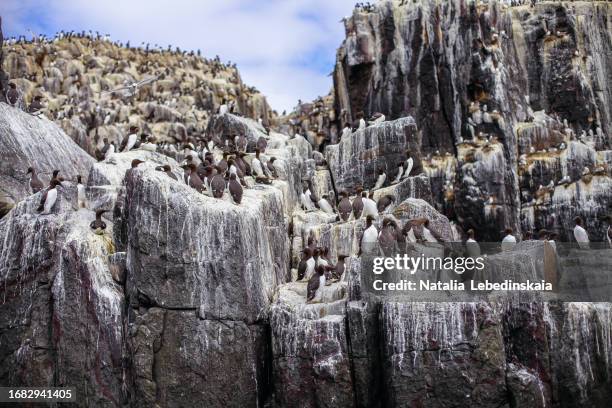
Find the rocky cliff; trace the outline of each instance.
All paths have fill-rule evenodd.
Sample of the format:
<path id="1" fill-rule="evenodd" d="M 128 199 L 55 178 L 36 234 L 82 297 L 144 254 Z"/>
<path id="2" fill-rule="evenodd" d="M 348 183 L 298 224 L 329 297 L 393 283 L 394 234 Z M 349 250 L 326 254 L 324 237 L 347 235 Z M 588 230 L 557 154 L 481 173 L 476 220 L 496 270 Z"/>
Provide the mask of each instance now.
<path id="1" fill-rule="evenodd" d="M 537 2 L 536 6 L 509 7 L 501 2 L 474 2 L 455 0 L 446 2 L 423 1 L 411 2 L 381 1 L 372 8 L 357 8 L 345 22 L 346 39 L 338 51 L 334 77 L 335 117 L 351 124 L 360 111 L 368 117 L 378 111 L 393 119 L 409 115 L 415 118 L 421 133 L 424 166 L 431 179 L 436 207 L 466 226 L 478 230 L 482 239 L 497 239 L 504 225 L 527 230 L 546 228 L 567 237 L 569 219 L 581 214 L 600 238 L 603 228 L 599 220 L 608 210 L 603 204 L 610 202 L 609 187 L 611 171 L 609 150 L 612 146 L 611 31 L 611 4 L 607 2 Z M 595 210 L 584 204 L 591 201 L 601 203 Z"/>
<path id="2" fill-rule="evenodd" d="M 37 118 L 16 108 L 0 102 L 0 155 L 2 159 L 0 163 L 0 217 L 5 215 L 15 204 L 31 194 L 29 183 L 28 167 L 33 167 L 36 171 L 39 178 L 47 185 L 54 170 L 60 170 L 60 176 L 76 182 L 76 176 L 81 175 L 85 181 L 94 159 L 73 142 L 57 125 L 45 118 Z"/>
<path id="3" fill-rule="evenodd" d="M 235 65 L 221 62 L 219 58 L 206 59 L 193 52 L 188 53 L 177 49 L 162 49 L 147 45 L 132 47 L 85 33 L 60 33 L 53 39 L 38 38 L 32 41 L 10 39 L 4 49 L 4 69 L 23 94 L 22 98 L 25 103 L 30 103 L 34 96 L 43 96 L 47 107 L 45 115 L 62 127 L 66 133 L 91 155 L 102 146 L 104 137 L 120 145 L 130 125 L 140 126 L 142 132 L 155 137 L 158 143 L 177 143 L 196 142 L 202 138 L 209 119 L 223 103 L 233 106 L 234 112 L 256 119 L 262 118 L 267 124 L 272 117 L 272 112 L 263 96 L 254 88 L 244 84 Z M 132 97 L 126 95 L 126 90 L 111 94 L 100 94 L 147 78 L 159 78 L 155 82 L 143 88 Z"/>
<path id="4" fill-rule="evenodd" d="M 76 194 L 74 183 L 64 182 L 51 215 L 36 214 L 39 194 L 25 198 L 0 221 L 1 379 L 3 385 L 76 385 L 81 406 L 259 406 L 444 406 L 604 406 L 610 395 L 612 315 L 609 304 L 549 303 L 416 303 L 372 298 L 361 289 L 361 263 L 357 255 L 364 220 L 339 221 L 319 211 L 305 212 L 297 206 L 295 189 L 305 180 L 321 184 L 331 170 L 318 166 L 314 173 L 309 168 L 310 156 L 300 154 L 299 140 L 277 133 L 267 138 L 282 176 L 271 185 L 254 185 L 251 180 L 240 205 L 208 197 L 154 169 L 159 163 L 179 167 L 173 159 L 139 149 L 116 155 L 91 167 L 87 184 L 88 209 L 75 210 Z M 345 276 L 325 288 L 321 303 L 305 303 L 306 282 L 290 282 L 298 253 L 310 236 L 330 250 L 330 261 L 347 254 Z M 428 204 L 431 194 L 429 179 L 422 174 L 376 192 L 377 196 L 391 194 L 398 200 L 391 210 L 400 223 L 426 215 L 435 234 L 445 240 L 454 240 L 450 221 Z M 537 262 L 543 244 L 534 243 L 489 260 L 505 273 L 514 270 L 538 277 Z M 368 136 L 384 145 L 404 136 L 415 122 L 410 118 L 367 128 Z M 107 208 L 107 231 L 99 236 L 89 228 L 94 208 Z M 222 131 L 245 119 L 228 115 L 216 119 Z M 23 120 L 34 128 L 41 120 L 26 114 Z M 146 161 L 133 170 L 129 165 L 135 157 Z M 27 138 L 24 128 L 16 128 L 15 138 Z"/>
<path id="5" fill-rule="evenodd" d="M 571 214 L 587 214 L 587 229 L 594 239 L 601 236 L 599 216 L 610 206 L 609 142 L 596 131 L 579 138 L 589 119 L 579 112 L 565 125 L 555 91 L 558 80 L 541 78 L 548 91 L 535 87 L 526 67 L 536 57 L 525 57 L 516 42 L 535 23 L 560 25 L 532 40 L 544 73 L 558 72 L 547 66 L 562 57 L 555 53 L 571 39 L 583 49 L 608 49 L 602 37 L 609 27 L 610 5 L 578 2 L 507 8 L 495 3 L 473 5 L 458 0 L 449 2 L 381 2 L 371 9 L 360 6 L 346 23 L 349 37 L 340 49 L 334 96 L 290 117 L 301 121 L 292 132 L 288 122 L 275 131 L 244 115 L 218 114 L 197 122 L 218 145 L 210 148 L 217 162 L 236 133 L 246 137 L 245 163 L 253 163 L 255 145 L 267 142 L 259 160 L 270 161 L 278 176 L 267 185 L 246 174 L 243 201 L 236 206 L 226 192 L 219 200 L 185 185 L 180 165 L 165 148 L 152 152 L 142 147 L 96 162 L 54 123 L 0 104 L 1 157 L 15 157 L 2 171 L 2 187 L 12 185 L 13 207 L 0 221 L 0 384 L 7 386 L 75 386 L 78 406 L 243 407 L 607 407 L 612 396 L 612 303 L 564 302 L 537 296 L 520 299 L 501 292 L 490 301 L 434 302 L 411 297 L 373 296 L 364 283 L 372 273 L 364 269 L 360 241 L 366 224 L 363 218 L 340 221 L 336 214 L 302 208 L 300 195 L 306 186 L 318 197 L 348 192 L 352 201 L 357 187 L 364 187 L 377 200 L 393 197 L 374 224 L 380 229 L 384 217 L 394 218 L 401 226 L 426 217 L 431 233 L 442 243 L 427 247 L 420 241 L 403 251 L 415 255 L 425 251 L 440 254 L 463 247 L 459 226 L 477 226 L 479 235 L 496 237 L 503 226 L 569 226 Z M 545 260 L 552 244 L 528 239 L 507 252 L 491 254 L 486 261 L 492 279 L 546 276 Z M 314 245 L 327 249 L 331 264 L 344 258 L 344 274 L 321 290 L 319 302 L 306 302 L 307 282 L 295 280 L 302 249 Z M 46 169 L 61 168 L 65 177 L 50 215 L 36 212 L 42 193 L 30 194 L 25 177 L 13 179 L 12 171 L 28 161 L 39 161 Z M 601 271 L 612 262 L 612 250 L 590 251 L 560 247 L 554 268 L 564 286 L 575 282 L 591 268 Z M 607 69 L 588 72 L 582 88 L 561 94 L 590 104 L 588 110 L 602 130 L 609 105 L 601 105 L 598 98 L 605 98 Z M 385 112 L 389 120 L 344 135 L 319 153 L 316 134 L 334 135 L 335 116 L 346 118 L 357 110 Z M 100 42 L 91 64 L 129 53 L 137 58 L 159 58 L 159 71 L 185 63 L 179 55 L 125 49 Z M 131 122 L 150 127 L 159 108 L 174 97 L 160 80 L 154 89 L 162 102 L 145 118 L 124 104 L 118 112 L 129 111 L 114 127 L 117 132 Z M 415 161 L 412 173 L 403 180 L 374 189 L 376 171 L 382 167 L 390 176 L 408 150 Z M 178 116 L 166 116 L 156 137 L 176 143 L 170 126 L 183 124 Z M 76 172 L 85 177 L 86 208 L 77 208 Z M 543 194 L 539 186 L 561 174 L 571 179 Z M 104 232 L 89 228 L 97 209 L 103 209 Z M 87 38 L 57 41 L 69 50 L 87 46 Z M 605 275 L 591 291 L 609 296 L 610 279 Z M 62 51 L 62 66 L 79 64 L 79 58 Z M 189 56 L 195 78 L 208 69 Z M 28 68 L 30 51 L 10 58 Z M 176 179 L 156 168 L 167 164 Z M 134 158 L 145 162 L 131 169 Z M 513 83 L 508 75 L 524 75 Z"/>
<path id="6" fill-rule="evenodd" d="M 7 77 L 2 68 L 3 67 L 4 51 L 4 37 L 2 31 L 2 19 L 0 16 L 0 101 L 5 101 L 5 94 L 7 87 Z"/>

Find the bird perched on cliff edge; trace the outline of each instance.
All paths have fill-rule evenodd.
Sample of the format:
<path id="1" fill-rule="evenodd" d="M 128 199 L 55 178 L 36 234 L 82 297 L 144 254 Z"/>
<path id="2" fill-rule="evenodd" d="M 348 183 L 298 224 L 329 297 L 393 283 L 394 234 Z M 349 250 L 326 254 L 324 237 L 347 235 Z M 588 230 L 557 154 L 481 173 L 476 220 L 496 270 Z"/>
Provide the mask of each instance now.
<path id="1" fill-rule="evenodd" d="M 322 292 L 326 282 L 325 272 L 325 268 L 322 264 L 316 268 L 316 273 L 309 279 L 307 287 L 307 303 L 313 303 L 320 302 L 322 298 Z"/>
<path id="2" fill-rule="evenodd" d="M 100 209 L 96 211 L 95 216 L 95 220 L 90 223 L 90 227 L 95 233 L 99 235 L 103 233 L 106 228 L 106 223 L 101 219 L 102 215 L 102 214 L 106 212 L 106 210 L 100 210 Z"/>
<path id="3" fill-rule="evenodd" d="M 56 201 L 58 192 L 56 187 L 60 185 L 60 181 L 56 179 L 52 179 L 48 188 L 44 192 L 41 198 L 40 204 L 36 211 L 40 212 L 44 215 L 50 213 Z"/>
<path id="4" fill-rule="evenodd" d="M 85 187 L 82 183 L 82 179 L 81 175 L 77 175 L 77 205 L 79 209 L 82 208 L 86 208 L 86 204 Z"/>
<path id="5" fill-rule="evenodd" d="M 29 167 L 26 174 L 30 174 L 30 176 L 29 185 L 32 191 L 32 193 L 37 193 L 43 189 L 44 185 L 42 181 L 38 178 L 36 171 L 33 167 Z"/>

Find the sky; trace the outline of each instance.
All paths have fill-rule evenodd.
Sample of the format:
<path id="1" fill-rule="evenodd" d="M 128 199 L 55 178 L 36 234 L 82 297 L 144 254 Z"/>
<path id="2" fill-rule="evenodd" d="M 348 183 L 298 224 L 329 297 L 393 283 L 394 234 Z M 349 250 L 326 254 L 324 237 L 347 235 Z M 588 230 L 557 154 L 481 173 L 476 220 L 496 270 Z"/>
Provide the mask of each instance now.
<path id="1" fill-rule="evenodd" d="M 344 38 L 344 27 L 340 20 L 351 13 L 356 0 L 113 0 L 0 0 L 0 12 L 5 37 L 24 35 L 30 38 L 31 32 L 53 36 L 58 30 L 97 31 L 110 34 L 112 39 L 137 45 L 144 41 L 166 47 L 170 44 L 186 50 L 201 50 L 205 57 L 220 56 L 222 60 L 236 62 L 244 82 L 257 88 L 266 96 L 272 108 L 279 111 L 292 109 L 299 99 L 307 101 L 328 93 L 332 86 L 332 78 L 329 74 L 333 71 L 336 50 Z"/>

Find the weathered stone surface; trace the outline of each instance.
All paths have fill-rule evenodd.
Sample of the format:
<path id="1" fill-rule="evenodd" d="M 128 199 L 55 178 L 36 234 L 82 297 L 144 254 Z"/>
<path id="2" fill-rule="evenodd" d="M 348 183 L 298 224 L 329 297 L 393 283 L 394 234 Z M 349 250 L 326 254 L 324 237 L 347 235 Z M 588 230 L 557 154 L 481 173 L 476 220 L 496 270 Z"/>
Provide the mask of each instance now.
<path id="1" fill-rule="evenodd" d="M 501 317 L 492 307 L 485 304 L 455 303 L 391 303 L 383 303 L 381 315 L 384 341 L 383 351 L 385 379 L 385 387 L 388 391 L 388 406 L 467 406 L 479 407 L 502 406 L 506 403 L 505 361 Z"/>
<path id="2" fill-rule="evenodd" d="M 245 190 L 241 205 L 233 205 L 228 198 L 218 200 L 200 194 L 183 183 L 175 181 L 164 174 L 147 168 L 130 170 L 125 179 L 126 193 L 119 212 L 122 225 L 116 224 L 119 248 L 125 247 L 129 271 L 127 289 L 132 302 L 167 308 L 197 308 L 202 318 L 237 320 L 253 323 L 259 319 L 261 311 L 268 303 L 275 286 L 286 280 L 289 255 L 281 192 L 273 187 L 259 187 Z M 127 231 L 125 236 L 120 231 Z"/>
<path id="3" fill-rule="evenodd" d="M 382 342 L 380 326 L 380 319 L 379 302 L 352 301 L 347 303 L 347 313 L 349 340 L 354 381 L 355 403 L 356 407 L 376 407 L 383 406 L 385 400 L 384 395 L 381 351 L 380 346 Z"/>
<path id="4" fill-rule="evenodd" d="M 45 184 L 50 180 L 52 171 L 56 169 L 60 170 L 60 175 L 67 180 L 76 180 L 76 176 L 80 175 L 86 178 L 94 161 L 89 155 L 80 148 L 57 126 L 45 118 L 38 118 L 0 102 L 0 155 L 2 159 L 0 163 L 0 216 L 4 215 L 15 204 L 31 194 L 27 172 L 28 167 L 34 167 Z"/>
<path id="5" fill-rule="evenodd" d="M 333 287 L 341 284 L 337 283 L 326 289 L 324 300 L 329 303 L 305 305 L 305 283 L 293 283 L 281 289 L 278 301 L 272 308 L 270 318 L 272 337 L 273 377 L 277 379 L 275 401 L 279 406 L 294 407 L 341 407 L 353 405 L 353 387 L 344 309 L 343 293 Z"/>
<path id="6" fill-rule="evenodd" d="M 172 407 L 187 406 L 202 403 L 208 407 L 256 407 L 263 403 L 262 399 L 266 392 L 267 380 L 264 364 L 269 352 L 269 340 L 264 326 L 248 325 L 241 321 L 200 319 L 195 310 L 171 310 L 152 307 L 133 311 L 134 319 L 130 324 L 129 346 L 132 354 L 135 386 L 134 406 L 148 407 L 156 405 Z"/>
<path id="7" fill-rule="evenodd" d="M 12 52 L 6 53 L 3 66 L 23 94 L 24 105 L 30 102 L 35 95 L 43 95 L 47 108 L 47 114 L 86 151 L 93 155 L 96 148 L 102 148 L 104 137 L 119 144 L 126 137 L 129 125 L 138 125 L 143 132 L 155 137 L 158 142 L 181 143 L 198 140 L 204 134 L 208 121 L 224 101 L 231 103 L 235 112 L 254 119 L 263 118 L 267 123 L 275 116 L 263 96 L 254 88 L 244 84 L 236 67 L 223 63 L 218 58 L 210 59 L 181 51 L 125 46 L 113 42 L 87 36 L 74 35 L 54 41 L 19 42 L 11 45 Z M 112 96 L 99 93 L 155 76 L 159 79 L 152 84 L 144 87 L 133 97 L 121 91 Z"/>
<path id="8" fill-rule="evenodd" d="M 173 172 L 181 181 L 183 176 L 183 171 L 175 160 L 165 155 L 140 149 L 136 149 L 125 153 L 118 153 L 114 154 L 106 160 L 96 163 L 91 167 L 91 171 L 87 181 L 86 195 L 89 207 L 93 209 L 104 209 L 112 212 L 118 198 L 123 192 L 123 181 L 127 171 L 131 168 L 132 160 L 137 159 L 146 162 L 139 165 L 141 167 L 153 172 L 155 167 L 167 164 L 171 166 Z"/>
<path id="9" fill-rule="evenodd" d="M 435 207 L 468 228 L 478 231 L 480 239 L 498 240 L 503 227 L 530 229 L 548 228 L 567 238 L 567 228 L 551 217 L 559 209 L 542 202 L 534 214 L 531 203 L 540 184 L 557 183 L 568 175 L 576 182 L 586 165 L 592 168 L 604 165 L 604 160 L 580 160 L 563 163 L 564 147 L 585 131 L 584 144 L 590 144 L 593 150 L 609 149 L 612 139 L 610 48 L 612 36 L 609 23 L 611 10 L 609 2 L 540 2 L 534 7 L 505 7 L 499 1 L 482 4 L 454 0 L 442 3 L 430 1 L 397 3 L 389 1 L 380 2 L 371 9 L 358 7 L 345 22 L 346 39 L 338 51 L 334 80 L 335 116 L 343 123 L 352 122 L 360 110 L 368 117 L 379 111 L 391 120 L 407 116 L 414 117 L 422 137 L 423 167 L 430 178 Z M 563 212 L 563 220 L 577 215 L 592 219 L 593 214 L 583 197 L 577 197 L 574 212 Z M 600 236 L 601 226 L 598 222 L 588 227 L 591 233 Z"/>
<path id="10" fill-rule="evenodd" d="M 337 145 L 331 145 L 326 148 L 325 152 L 335 186 L 338 191 L 345 190 L 351 192 L 360 184 L 366 190 L 371 189 L 376 182 L 379 168 L 383 168 L 387 174 L 389 179 L 397 173 L 398 164 L 406 161 L 406 150 L 410 149 L 415 162 L 412 174 L 417 174 L 421 173 L 420 156 L 421 148 L 415 120 L 409 117 L 372 126 L 354 132 L 348 137 L 343 138 Z M 391 180 L 386 183 L 390 184 Z"/>
<path id="11" fill-rule="evenodd" d="M 76 386 L 79 406 L 118 406 L 126 402 L 125 374 L 125 348 L 123 325 L 125 305 L 122 287 L 113 281 L 107 259 L 114 250 L 109 236 L 94 234 L 88 226 L 95 214 L 87 210 L 73 211 L 76 194 L 76 188 L 59 187 L 60 193 L 52 215 L 39 215 L 34 211 L 39 202 L 39 195 L 34 195 L 19 203 L 0 223 L 0 299 L 0 381 L 7 386 Z"/>
<path id="12" fill-rule="evenodd" d="M 2 19 L 0 16 L 0 102 L 5 102 L 5 93 L 7 89 L 8 82 L 8 78 L 6 73 L 2 70 L 3 65 L 4 55 L 3 47 L 4 43 L 4 37 L 2 31 Z"/>
<path id="13" fill-rule="evenodd" d="M 427 218 L 430 222 L 429 229 L 447 242 L 452 241 L 452 229 L 449 220 L 443 215 L 437 212 L 432 206 L 422 199 L 408 198 L 401 203 L 394 209 L 393 214 L 396 218 L 404 222 L 409 220 Z"/>

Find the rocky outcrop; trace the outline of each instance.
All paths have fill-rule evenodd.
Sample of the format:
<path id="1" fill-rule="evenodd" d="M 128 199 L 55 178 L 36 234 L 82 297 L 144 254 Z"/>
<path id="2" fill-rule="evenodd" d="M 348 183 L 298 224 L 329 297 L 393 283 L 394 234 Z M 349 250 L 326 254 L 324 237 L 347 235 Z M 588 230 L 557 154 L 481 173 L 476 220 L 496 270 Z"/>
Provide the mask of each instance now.
<path id="1" fill-rule="evenodd" d="M 76 181 L 76 176 L 81 175 L 85 181 L 94 160 L 78 146 L 54 123 L 44 118 L 36 118 L 29 114 L 0 102 L 0 155 L 2 159 L 0 166 L 0 216 L 4 215 L 18 202 L 31 194 L 29 183 L 28 167 L 34 167 L 43 183 L 47 184 L 54 169 L 60 170 L 60 175 L 66 179 Z"/>
<path id="2" fill-rule="evenodd" d="M 351 192 L 360 184 L 365 191 L 371 189 L 376 182 L 379 170 L 383 169 L 390 180 L 397 172 L 398 165 L 406 160 L 406 151 L 409 150 L 416 159 L 414 168 L 411 174 L 419 174 L 421 170 L 420 161 L 420 142 L 415 121 L 411 118 L 403 118 L 396 121 L 387 122 L 353 132 L 349 137 L 343 138 L 337 145 L 331 145 L 326 148 L 326 158 L 330 168 L 335 187 L 339 191 L 345 190 Z M 390 184 L 391 180 L 386 183 Z"/>
<path id="3" fill-rule="evenodd" d="M 4 37 L 2 31 L 2 19 L 0 16 L 0 102 L 5 102 L 5 93 L 7 89 L 8 82 L 6 73 L 2 70 L 4 55 Z"/>
<path id="4" fill-rule="evenodd" d="M 431 181 L 436 208 L 465 226 L 477 230 L 481 239 L 497 240 L 503 225 L 525 230 L 547 228 L 568 239 L 567 221 L 578 214 L 590 220 L 589 231 L 600 240 L 602 207 L 595 212 L 587 204 L 590 195 L 569 193 L 574 211 L 565 210 L 548 202 L 531 203 L 535 196 L 545 194 L 539 186 L 576 181 L 587 166 L 592 173 L 596 167 L 608 180 L 611 175 L 606 159 L 594 154 L 612 146 L 610 46 L 612 37 L 608 22 L 611 11 L 609 2 L 538 2 L 534 9 L 527 6 L 509 7 L 498 2 L 480 4 L 456 0 L 443 3 L 381 1 L 371 8 L 359 6 L 345 22 L 346 39 L 338 51 L 334 79 L 336 117 L 348 116 L 350 124 L 361 111 L 367 117 L 379 111 L 389 119 L 412 116 L 419 128 L 424 168 Z M 589 161 L 564 161 L 566 146 L 578 139 L 592 151 Z M 604 191 L 608 181 L 598 178 L 589 189 Z M 595 200 L 609 202 L 612 197 L 606 195 Z"/>
<path id="5" fill-rule="evenodd" d="M 12 386 L 77 386 L 78 406 L 384 407 L 607 406 L 612 396 L 612 306 L 608 303 L 544 302 L 541 296 L 520 298 L 495 290 L 489 299 L 436 303 L 434 298 L 371 293 L 365 256 L 358 256 L 365 220 L 342 221 L 320 209 L 301 210 L 299 196 L 306 184 L 317 194 L 351 192 L 360 184 L 377 199 L 390 194 L 396 200 L 374 221 L 379 230 L 385 217 L 395 218 L 402 228 L 410 220 L 426 218 L 439 244 L 414 243 L 402 249 L 414 257 L 426 253 L 454 256 L 465 250 L 453 219 L 485 236 L 495 237 L 504 226 L 520 224 L 525 229 L 564 225 L 573 214 L 602 215 L 610 199 L 609 168 L 612 158 L 600 133 L 581 135 L 587 109 L 600 122 L 610 107 L 599 104 L 608 97 L 597 89 L 603 82 L 589 73 L 571 96 L 564 78 L 556 76 L 568 44 L 607 49 L 600 34 L 593 34 L 594 44 L 583 45 L 584 22 L 596 26 L 606 5 L 563 4 L 505 9 L 495 2 L 474 5 L 458 0 L 445 2 L 382 2 L 373 8 L 361 6 L 347 22 L 348 38 L 340 52 L 336 80 L 337 119 L 329 110 L 329 98 L 294 117 L 295 137 L 275 133 L 249 117 L 227 113 L 211 118 L 206 135 L 223 143 L 236 132 L 246 135 L 251 153 L 258 138 L 267 139 L 263 162 L 274 156 L 278 178 L 265 185 L 248 176 L 241 205 L 199 193 L 185 184 L 177 161 L 159 153 L 138 150 L 116 154 L 92 166 L 86 189 L 88 209 L 76 209 L 76 188 L 66 181 L 50 215 L 35 212 L 41 194 L 24 197 L 0 222 L 0 383 Z M 110 124 L 98 126 L 98 135 L 120 140 L 127 123 L 141 124 L 169 141 L 197 141 L 206 122 L 199 111 L 216 107 L 219 85 L 239 106 L 243 97 L 232 93 L 235 76 L 215 62 L 219 81 L 210 81 L 207 64 L 183 54 L 126 50 L 105 42 L 95 44 L 102 52 L 87 56 L 86 39 L 77 38 L 39 47 L 66 47 L 57 66 L 32 64 L 27 55 L 14 53 L 9 64 L 36 76 L 20 83 L 39 82 L 39 65 L 54 74 L 42 75 L 47 93 L 86 92 L 150 74 L 148 58 L 174 68 L 187 65 L 187 75 L 179 81 L 166 74 L 153 88 L 167 104 L 144 91 L 133 106 L 117 97 L 100 115 L 111 114 Z M 552 265 L 560 287 L 571 285 L 594 271 L 602 272 L 612 254 L 559 246 L 550 263 L 552 243 L 530 241 L 518 243 L 511 251 L 486 255 L 486 271 L 473 274 L 479 281 L 549 277 Z M 68 157 L 89 157 L 48 121 L 0 105 L 0 117 L 8 118 L 8 146 L 52 165 L 68 165 L 23 129 L 32 129 L 75 153 Z M 291 281 L 308 238 L 328 250 L 331 264 L 345 255 L 343 275 L 322 287 L 320 302 L 306 302 L 307 282 Z M 321 132 L 333 142 L 333 121 L 345 120 L 357 110 L 384 112 L 391 120 L 356 131 L 319 152 Z M 89 143 L 92 127 L 83 132 L 83 117 L 61 118 L 79 143 Z M 411 176 L 394 185 L 390 183 L 408 149 L 415 163 Z M 89 228 L 94 209 L 106 209 L 107 231 L 99 236 Z M 608 295 L 609 277 L 583 286 L 592 295 Z M 541 69 L 542 92 L 523 63 L 531 57 Z M 565 126 L 565 99 L 584 104 Z M 70 82 L 101 69 L 107 77 L 101 82 Z M 146 69 L 137 72 L 133 61 L 115 66 L 115 61 L 133 53 Z M 373 189 L 379 167 L 390 177 L 381 188 Z M 181 89 L 199 79 L 216 89 Z M 178 181 L 154 168 L 169 163 Z M 538 22 L 556 25 L 542 39 Z M 192 96 L 197 106 L 194 120 L 187 118 Z M 146 162 L 131 170 L 135 157 Z M 589 218 L 588 230 L 601 226 Z M 585 73 L 577 64 L 574 79 Z M 558 185 L 559 174 L 570 180 Z M 411 226 L 418 236 L 423 227 Z M 204 80 L 194 71 L 205 70 Z"/>
<path id="6" fill-rule="evenodd" d="M 244 85 L 236 66 L 223 63 L 217 58 L 209 59 L 179 50 L 163 50 L 151 47 L 135 47 L 75 33 L 52 40 L 28 42 L 11 39 L 5 53 L 4 69 L 17 85 L 27 103 L 37 95 L 44 96 L 47 107 L 45 114 L 63 128 L 66 133 L 91 155 L 102 146 L 104 137 L 120 145 L 130 125 L 140 126 L 141 132 L 154 136 L 157 142 L 182 143 L 201 139 L 206 129 L 208 120 L 225 100 L 238 113 L 254 119 L 262 118 L 267 124 L 274 115 L 264 97 L 255 88 Z M 123 91 L 112 95 L 99 93 L 153 77 L 159 79 L 132 96 Z"/>
<path id="7" fill-rule="evenodd" d="M 119 406 L 127 402 L 124 324 L 125 304 L 122 287 L 111 278 L 109 256 L 115 251 L 109 235 L 95 235 L 88 226 L 94 218 L 93 212 L 83 209 L 76 211 L 76 187 L 65 185 L 59 188 L 58 199 L 50 215 L 38 215 L 35 210 L 40 200 L 40 194 L 34 195 L 19 203 L 0 223 L 0 293 L 1 303 L 0 324 L 0 381 L 7 386 L 38 386 L 77 387 L 80 406 Z"/>

